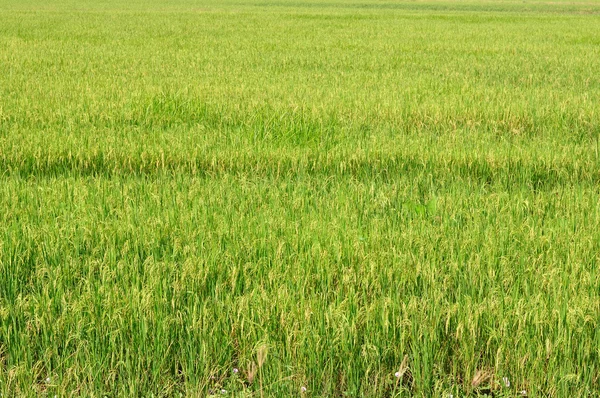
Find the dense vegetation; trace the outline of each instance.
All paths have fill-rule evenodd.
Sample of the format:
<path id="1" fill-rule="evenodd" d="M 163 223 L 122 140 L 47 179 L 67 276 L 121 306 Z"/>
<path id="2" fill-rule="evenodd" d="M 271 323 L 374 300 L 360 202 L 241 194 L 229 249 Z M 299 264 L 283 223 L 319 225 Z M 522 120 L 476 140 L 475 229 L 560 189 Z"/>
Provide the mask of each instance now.
<path id="1" fill-rule="evenodd" d="M 361 1 L 213 1 L 176 0 L 165 2 L 4 0 L 0 5 L 0 393 L 4 396 L 204 396 L 210 394 L 250 396 L 459 396 L 480 394 L 572 397 L 598 395 L 600 380 L 600 3 L 593 1 Z"/>

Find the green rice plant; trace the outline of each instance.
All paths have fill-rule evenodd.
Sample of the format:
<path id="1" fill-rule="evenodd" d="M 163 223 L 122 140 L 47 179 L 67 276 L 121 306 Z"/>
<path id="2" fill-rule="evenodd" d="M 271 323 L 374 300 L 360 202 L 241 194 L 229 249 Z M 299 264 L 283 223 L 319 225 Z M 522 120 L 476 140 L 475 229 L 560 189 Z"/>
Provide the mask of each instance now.
<path id="1" fill-rule="evenodd" d="M 365 396 L 372 397 L 485 396 L 597 396 L 600 389 L 600 270 L 600 199 L 599 138 L 600 3 L 566 1 L 350 1 L 176 0 L 166 3 L 133 1 L 7 0 L 0 4 L 0 396 Z"/>

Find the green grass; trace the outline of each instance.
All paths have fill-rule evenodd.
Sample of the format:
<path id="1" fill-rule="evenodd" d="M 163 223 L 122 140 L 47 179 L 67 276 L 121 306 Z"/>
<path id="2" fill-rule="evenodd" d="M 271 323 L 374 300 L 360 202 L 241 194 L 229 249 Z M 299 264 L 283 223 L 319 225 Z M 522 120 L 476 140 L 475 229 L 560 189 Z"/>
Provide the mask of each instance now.
<path id="1" fill-rule="evenodd" d="M 228 396 L 476 396 L 515 397 L 524 389 L 529 397 L 599 396 L 600 384 L 600 1 L 537 1 L 207 1 L 177 0 L 165 2 L 4 0 L 0 7 L 0 396 L 204 396 L 226 390 Z"/>

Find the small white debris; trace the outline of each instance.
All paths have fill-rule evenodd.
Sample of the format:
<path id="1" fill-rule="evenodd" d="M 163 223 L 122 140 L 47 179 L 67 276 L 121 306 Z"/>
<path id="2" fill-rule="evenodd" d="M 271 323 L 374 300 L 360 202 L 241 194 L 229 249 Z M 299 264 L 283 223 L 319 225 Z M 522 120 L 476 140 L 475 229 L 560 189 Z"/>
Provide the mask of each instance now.
<path id="1" fill-rule="evenodd" d="M 303 393 L 307 391 L 307 388 L 304 386 L 301 387 L 301 392 Z"/>
<path id="2" fill-rule="evenodd" d="M 518 393 L 522 396 L 527 396 L 527 391 L 525 390 L 523 390 Z"/>
<path id="3" fill-rule="evenodd" d="M 227 391 L 225 389 L 221 389 L 220 393 L 221 391 L 221 395 L 222 393 L 223 395 L 227 394 Z"/>
<path id="4" fill-rule="evenodd" d="M 401 373 L 399 372 L 397 372 L 393 375 L 397 378 L 400 378 L 401 377 Z"/>
<path id="5" fill-rule="evenodd" d="M 235 374 L 239 373 L 239 369 L 235 368 L 233 368 L 233 373 Z"/>

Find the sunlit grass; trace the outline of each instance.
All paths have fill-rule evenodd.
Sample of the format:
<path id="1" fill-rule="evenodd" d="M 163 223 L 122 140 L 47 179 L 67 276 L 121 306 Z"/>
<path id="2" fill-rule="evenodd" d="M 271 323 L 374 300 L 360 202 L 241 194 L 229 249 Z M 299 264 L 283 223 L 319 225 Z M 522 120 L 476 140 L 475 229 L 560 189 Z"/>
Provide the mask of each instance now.
<path id="1" fill-rule="evenodd" d="M 600 270 L 600 78 L 600 3 L 559 1 L 298 2 L 256 1 L 141 3 L 143 2 L 8 1 L 0 5 L 0 393 L 4 396 L 209 396 L 460 396 L 482 394 L 498 396 L 597 396 L 600 386 Z"/>

